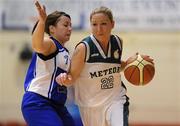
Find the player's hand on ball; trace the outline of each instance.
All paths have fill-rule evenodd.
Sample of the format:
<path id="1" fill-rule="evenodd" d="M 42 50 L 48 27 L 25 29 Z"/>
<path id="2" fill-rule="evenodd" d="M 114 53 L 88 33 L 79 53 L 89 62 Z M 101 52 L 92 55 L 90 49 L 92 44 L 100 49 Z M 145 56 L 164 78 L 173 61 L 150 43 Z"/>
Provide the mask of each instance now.
<path id="1" fill-rule="evenodd" d="M 127 64 L 127 62 L 125 61 L 121 61 L 121 71 L 123 71 Z"/>
<path id="2" fill-rule="evenodd" d="M 153 59 L 148 55 L 141 55 L 142 57 L 153 64 L 155 63 L 153 61 L 155 60 Z"/>
<path id="3" fill-rule="evenodd" d="M 149 83 L 153 78 L 155 73 L 155 68 L 154 63 L 152 58 L 149 57 L 151 56 L 145 55 L 141 55 L 143 54 L 136 53 L 136 54 L 128 58 L 126 62 L 127 64 L 125 68 L 124 69 L 124 75 L 127 81 L 128 81 L 132 84 L 137 86 L 138 85 L 145 85 Z"/>
<path id="4" fill-rule="evenodd" d="M 141 57 L 146 60 L 154 64 L 154 61 L 153 63 L 154 59 L 153 59 L 148 55 L 141 54 Z M 135 55 L 136 56 L 140 55 L 137 51 Z"/>
<path id="5" fill-rule="evenodd" d="M 62 85 L 66 86 L 70 86 L 72 82 L 72 76 L 67 74 L 68 73 L 63 73 L 59 74 L 56 78 L 56 82 L 60 85 L 62 86 Z"/>

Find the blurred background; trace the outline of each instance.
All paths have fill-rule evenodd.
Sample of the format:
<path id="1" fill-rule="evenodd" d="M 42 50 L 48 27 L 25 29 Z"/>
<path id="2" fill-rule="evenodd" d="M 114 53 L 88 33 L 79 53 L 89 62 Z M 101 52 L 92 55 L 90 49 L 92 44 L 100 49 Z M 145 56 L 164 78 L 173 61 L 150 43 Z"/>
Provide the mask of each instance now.
<path id="1" fill-rule="evenodd" d="M 134 86 L 127 82 L 122 73 L 122 78 L 128 89 L 128 95 L 130 98 L 130 112 L 129 119 L 131 126 L 161 126 L 180 126 L 180 0 L 38 0 L 46 6 L 47 13 L 50 13 L 55 10 L 59 10 L 64 11 L 71 15 L 73 30 L 70 41 L 66 45 L 72 54 L 75 44 L 90 33 L 89 24 L 89 16 L 91 11 L 95 8 L 103 5 L 108 7 L 112 10 L 116 24 L 113 33 L 118 35 L 122 38 L 124 42 L 123 59 L 125 60 L 137 52 L 149 55 L 154 59 L 155 65 L 155 75 L 152 81 L 147 86 Z M 20 108 L 22 96 L 24 92 L 23 85 L 24 79 L 31 57 L 32 52 L 31 45 L 31 31 L 34 24 L 37 19 L 37 14 L 33 0 L 0 0 L 0 126 L 8 125 L 8 124 L 12 126 L 24 124 L 24 121 L 21 114 Z"/>

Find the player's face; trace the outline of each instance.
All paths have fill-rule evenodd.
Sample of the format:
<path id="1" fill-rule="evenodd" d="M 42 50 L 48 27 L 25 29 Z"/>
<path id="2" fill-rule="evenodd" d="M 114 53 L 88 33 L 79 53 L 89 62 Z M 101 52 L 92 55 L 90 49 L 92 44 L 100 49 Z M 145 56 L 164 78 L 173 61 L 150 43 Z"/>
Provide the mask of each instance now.
<path id="1" fill-rule="evenodd" d="M 60 19 L 56 25 L 54 31 L 54 35 L 59 41 L 64 43 L 65 42 L 69 40 L 70 38 L 71 33 L 72 29 L 71 23 L 71 19 L 65 16 L 61 16 L 63 17 L 60 17 Z"/>
<path id="2" fill-rule="evenodd" d="M 98 14 L 94 14 L 91 19 L 91 29 L 94 36 L 100 41 L 107 41 L 103 39 L 105 39 L 109 38 L 110 34 L 111 36 L 111 31 L 114 26 L 114 22 L 111 21 L 108 17 L 108 16 L 102 13 L 96 13 Z"/>

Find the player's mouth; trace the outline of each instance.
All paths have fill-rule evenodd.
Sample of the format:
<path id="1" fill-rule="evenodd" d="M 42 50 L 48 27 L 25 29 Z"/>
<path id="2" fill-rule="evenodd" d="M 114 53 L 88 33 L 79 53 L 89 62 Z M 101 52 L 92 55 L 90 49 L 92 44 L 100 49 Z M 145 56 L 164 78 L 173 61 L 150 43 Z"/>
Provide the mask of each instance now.
<path id="1" fill-rule="evenodd" d="M 72 36 L 71 35 L 71 33 L 65 35 L 68 37 Z"/>

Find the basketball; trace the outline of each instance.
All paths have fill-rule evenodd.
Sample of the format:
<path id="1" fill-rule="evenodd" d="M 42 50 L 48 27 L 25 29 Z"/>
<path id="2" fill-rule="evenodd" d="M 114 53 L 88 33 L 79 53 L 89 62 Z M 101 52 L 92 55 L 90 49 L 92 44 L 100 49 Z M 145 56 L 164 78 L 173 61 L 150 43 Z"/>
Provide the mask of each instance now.
<path id="1" fill-rule="evenodd" d="M 125 68 L 124 69 L 124 75 L 127 81 L 134 85 L 138 86 L 143 85 L 145 85 L 149 83 L 153 78 L 155 73 L 155 68 L 154 64 L 153 59 L 152 60 L 149 56 L 145 55 L 135 54 L 137 55 L 132 56 L 127 59 Z"/>

